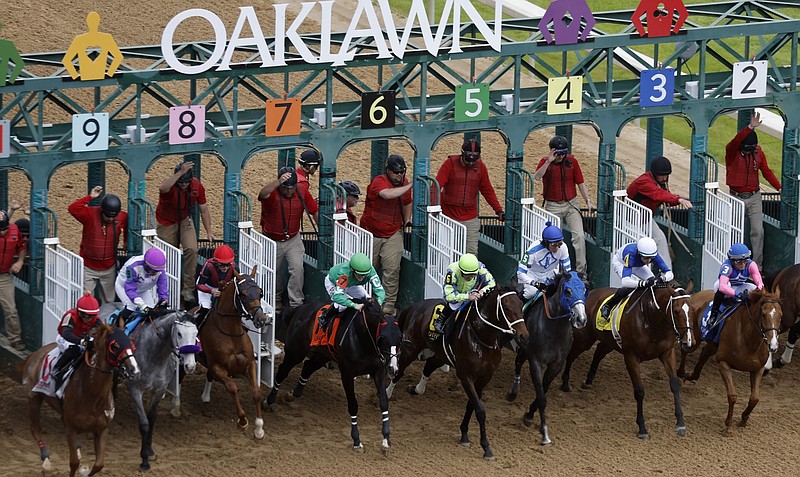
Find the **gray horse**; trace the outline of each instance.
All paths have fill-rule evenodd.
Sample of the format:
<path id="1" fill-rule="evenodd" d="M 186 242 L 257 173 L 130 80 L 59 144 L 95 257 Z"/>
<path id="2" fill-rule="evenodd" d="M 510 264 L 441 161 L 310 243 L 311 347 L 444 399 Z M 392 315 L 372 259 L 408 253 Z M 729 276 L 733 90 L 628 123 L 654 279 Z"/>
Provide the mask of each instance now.
<path id="1" fill-rule="evenodd" d="M 152 317 L 139 326 L 130 334 L 135 343 L 134 355 L 141 368 L 141 377 L 137 383 L 126 383 L 128 393 L 134 402 L 138 416 L 140 433 L 142 438 L 140 471 L 150 469 L 149 458 L 155 459 L 155 454 L 152 448 L 152 438 L 159 402 L 164 396 L 170 384 L 176 377 L 178 365 L 183 364 L 183 371 L 188 374 L 193 373 L 196 366 L 195 353 L 199 351 L 197 344 L 198 331 L 192 320 L 195 316 L 184 311 L 165 310 L 162 314 L 155 310 Z M 116 309 L 120 308 L 121 304 L 109 304 L 101 306 L 101 316 L 105 319 Z M 146 391 L 151 391 L 149 409 L 145 411 L 143 396 Z"/>

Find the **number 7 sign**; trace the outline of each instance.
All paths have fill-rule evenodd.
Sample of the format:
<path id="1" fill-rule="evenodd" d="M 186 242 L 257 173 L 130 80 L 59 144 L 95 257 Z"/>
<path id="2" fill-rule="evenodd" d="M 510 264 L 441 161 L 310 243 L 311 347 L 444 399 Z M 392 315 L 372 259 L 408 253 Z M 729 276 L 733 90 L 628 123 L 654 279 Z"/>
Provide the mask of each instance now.
<path id="1" fill-rule="evenodd" d="M 288 98 L 280 100 L 266 100 L 266 136 L 270 137 L 299 135 L 301 131 L 301 98 Z"/>
<path id="2" fill-rule="evenodd" d="M 0 158 L 6 158 L 10 156 L 10 121 L 6 120 L 0 120 Z"/>

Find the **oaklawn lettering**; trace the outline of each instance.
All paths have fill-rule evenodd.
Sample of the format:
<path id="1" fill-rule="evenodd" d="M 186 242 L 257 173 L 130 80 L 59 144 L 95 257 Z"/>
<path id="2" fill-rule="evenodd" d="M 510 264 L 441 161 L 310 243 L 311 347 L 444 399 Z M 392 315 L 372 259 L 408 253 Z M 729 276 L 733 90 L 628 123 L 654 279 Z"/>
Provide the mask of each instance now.
<path id="1" fill-rule="evenodd" d="M 213 68 L 222 71 L 231 69 L 231 60 L 237 47 L 256 47 L 262 60 L 261 67 L 286 66 L 287 42 L 306 63 L 329 63 L 333 66 L 341 66 L 354 58 L 355 50 L 350 49 L 351 42 L 373 37 L 379 58 L 403 58 L 412 30 L 419 27 L 424 43 L 424 49 L 433 55 L 437 55 L 449 23 L 453 23 L 453 36 L 449 53 L 461 52 L 459 31 L 461 27 L 461 12 L 465 12 L 469 21 L 473 23 L 485 40 L 486 44 L 497 52 L 501 52 L 502 12 L 502 1 L 496 1 L 494 25 L 493 31 L 469 0 L 446 0 L 438 25 L 433 32 L 424 3 L 428 0 L 413 0 L 402 34 L 399 38 L 388 0 L 378 0 L 378 11 L 370 0 L 359 0 L 339 51 L 331 53 L 331 16 L 336 0 L 324 0 L 313 2 L 302 2 L 302 7 L 296 18 L 287 26 L 287 4 L 275 4 L 274 43 L 272 50 L 268 47 L 264 32 L 252 6 L 240 7 L 240 13 L 230 38 L 221 19 L 214 13 L 205 9 L 192 9 L 184 11 L 173 17 L 164 29 L 161 42 L 162 53 L 168 65 L 178 72 L 185 74 L 200 74 Z M 175 32 L 182 22 L 193 17 L 204 19 L 213 27 L 215 38 L 212 54 L 204 63 L 190 66 L 182 63 L 175 54 L 173 47 L 173 39 Z M 321 9 L 319 57 L 312 53 L 297 30 L 306 18 L 316 7 Z M 362 18 L 369 24 L 368 28 L 356 28 Z M 252 36 L 245 36 L 248 29 Z"/>

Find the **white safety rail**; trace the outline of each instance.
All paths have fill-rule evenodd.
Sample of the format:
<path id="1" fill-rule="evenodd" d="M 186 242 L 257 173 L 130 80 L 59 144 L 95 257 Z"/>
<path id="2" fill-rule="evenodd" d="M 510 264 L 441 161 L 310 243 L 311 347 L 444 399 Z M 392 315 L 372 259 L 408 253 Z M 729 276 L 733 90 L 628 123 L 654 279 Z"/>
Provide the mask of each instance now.
<path id="1" fill-rule="evenodd" d="M 83 294 L 84 269 L 83 258 L 61 246 L 58 238 L 44 238 L 45 250 L 45 300 L 43 312 L 42 335 L 41 346 L 55 341 L 59 322 L 64 313 L 76 306 L 77 301 Z"/>
<path id="2" fill-rule="evenodd" d="M 533 244 L 538 243 L 541 239 L 546 222 L 549 221 L 555 226 L 560 227 L 560 218 L 555 215 L 536 205 L 535 198 L 521 198 L 522 210 L 521 241 L 520 243 L 523 253 L 530 249 Z"/>
<path id="3" fill-rule="evenodd" d="M 743 242 L 744 231 L 745 207 L 743 201 L 721 191 L 718 182 L 710 182 L 705 184 L 706 193 L 705 200 L 705 237 L 703 249 L 702 268 L 702 289 L 711 289 L 718 276 L 719 269 L 722 263 L 727 257 L 727 251 L 733 243 Z"/>
<path id="4" fill-rule="evenodd" d="M 177 309 L 180 305 L 182 280 L 182 254 L 181 249 L 177 248 L 157 237 L 155 229 L 142 230 L 143 244 L 142 254 L 154 246 L 163 251 L 166 257 L 166 272 L 169 294 L 169 305 Z"/>
<path id="5" fill-rule="evenodd" d="M 274 241 L 254 230 L 252 222 L 239 222 L 239 273 L 250 273 L 254 266 L 258 266 L 255 280 L 263 290 L 262 307 L 268 318 L 266 325 L 257 331 L 249 331 L 249 335 L 253 344 L 257 360 L 257 372 L 261 383 L 271 388 L 274 384 L 274 378 L 275 360 L 272 352 L 275 340 L 275 313 L 276 297 L 275 293 L 276 271 L 276 257 L 277 247 Z M 247 329 L 254 330 L 253 322 L 243 318 Z"/>
<path id="6" fill-rule="evenodd" d="M 642 236 L 652 237 L 652 211 L 648 208 L 628 198 L 625 190 L 613 190 L 614 202 L 612 247 L 611 254 L 616 253 L 619 248 L 627 244 L 638 241 Z M 621 279 L 611 268 L 610 273 L 610 286 L 614 287 L 618 287 Z"/>
<path id="7" fill-rule="evenodd" d="M 363 253 L 372 260 L 374 238 L 372 233 L 347 220 L 347 213 L 333 214 L 334 226 L 334 264 L 338 264 L 349 260 L 353 254 L 360 252 Z M 371 292 L 369 283 L 366 284 L 367 293 Z"/>
<path id="8" fill-rule="evenodd" d="M 425 298 L 442 298 L 442 285 L 449 265 L 460 258 L 466 251 L 466 227 L 441 213 L 441 207 L 437 205 L 427 206 L 428 218 L 428 233 L 426 277 L 425 288 Z"/>

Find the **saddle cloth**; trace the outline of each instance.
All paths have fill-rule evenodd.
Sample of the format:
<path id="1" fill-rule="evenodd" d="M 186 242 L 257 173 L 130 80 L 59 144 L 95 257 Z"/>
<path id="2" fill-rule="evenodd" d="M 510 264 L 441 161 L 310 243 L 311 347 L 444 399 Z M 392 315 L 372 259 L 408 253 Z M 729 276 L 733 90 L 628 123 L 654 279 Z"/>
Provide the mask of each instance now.
<path id="1" fill-rule="evenodd" d="M 32 392 L 37 392 L 49 396 L 56 397 L 55 380 L 51 378 L 52 367 L 58 359 L 61 354 L 60 348 L 56 347 L 44 357 L 41 368 L 38 383 L 32 388 Z"/>
<path id="2" fill-rule="evenodd" d="M 330 319 L 326 329 L 324 331 L 320 325 L 320 317 L 327 312 L 332 305 L 328 304 L 319 309 L 314 318 L 314 326 L 312 334 L 311 346 L 329 346 L 334 347 L 336 334 L 340 321 L 341 316 L 337 313 Z"/>
<path id="3" fill-rule="evenodd" d="M 439 317 L 444 309 L 445 305 L 443 304 L 437 304 L 433 308 L 429 322 L 429 331 L 435 333 L 436 331 L 433 324 L 434 320 Z"/>
<path id="4" fill-rule="evenodd" d="M 614 328 L 619 329 L 619 324 L 621 320 L 623 312 L 631 296 L 630 294 L 622 300 L 616 307 L 612 308 L 608 323 L 604 323 L 601 313 L 602 306 L 611 299 L 613 295 L 609 296 L 603 300 L 596 314 L 596 328 L 600 331 L 612 331 L 612 324 L 614 324 Z"/>
<path id="5" fill-rule="evenodd" d="M 728 317 L 740 306 L 742 302 L 738 301 L 733 304 L 728 303 L 726 307 L 726 300 L 723 300 L 718 317 L 717 322 L 714 327 L 709 327 L 709 318 L 713 301 L 710 301 L 707 305 L 703 313 L 700 323 L 701 339 L 702 341 L 713 342 L 719 344 L 720 333 Z"/>
<path id="6" fill-rule="evenodd" d="M 146 315 L 140 312 L 134 312 L 129 319 L 129 321 L 125 325 L 124 330 L 125 334 L 129 336 L 133 331 L 143 320 Z M 116 326 L 118 319 L 121 310 L 114 310 L 109 316 L 107 320 L 108 324 L 112 326 Z"/>

